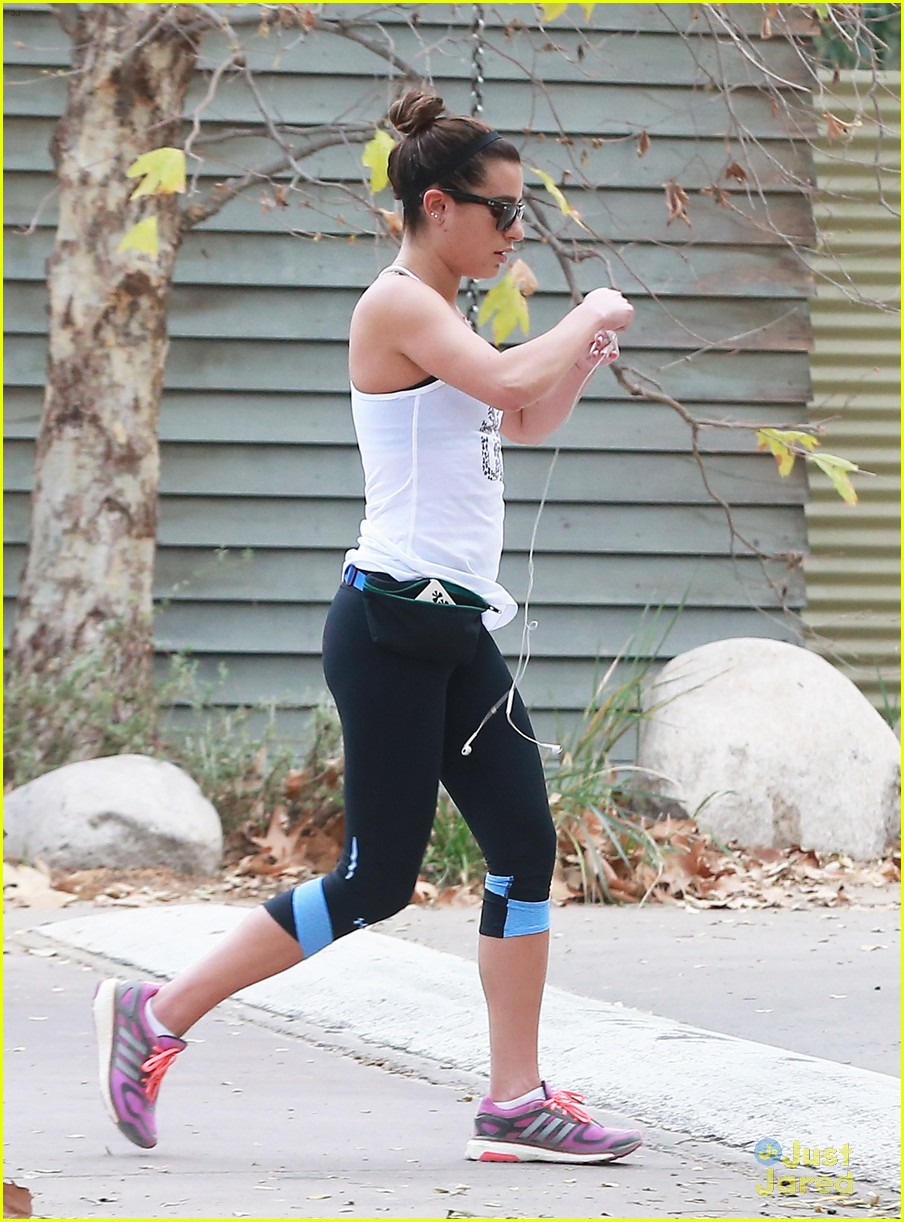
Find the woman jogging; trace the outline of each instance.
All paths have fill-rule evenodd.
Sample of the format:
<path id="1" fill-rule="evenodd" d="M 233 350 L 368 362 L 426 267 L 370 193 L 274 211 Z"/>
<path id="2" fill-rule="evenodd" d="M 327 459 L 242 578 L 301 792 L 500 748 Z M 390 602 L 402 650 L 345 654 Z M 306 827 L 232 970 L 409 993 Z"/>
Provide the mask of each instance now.
<path id="1" fill-rule="evenodd" d="M 341 718 L 345 757 L 345 845 L 337 868 L 265 902 L 200 963 L 166 984 L 104 980 L 94 998 L 102 1090 L 109 1113 L 125 1136 L 142 1148 L 156 1145 L 155 1102 L 163 1075 L 186 1046 L 182 1036 L 220 1001 L 309 957 L 339 937 L 388 917 L 409 903 L 427 845 L 442 781 L 478 841 L 488 863 L 479 938 L 479 970 L 488 1010 L 491 1071 L 488 1095 L 479 1106 L 466 1157 L 489 1161 L 601 1162 L 624 1156 L 642 1143 L 640 1132 L 606 1128 L 591 1117 L 579 1095 L 545 1085 L 538 1066 L 538 1024 L 548 956 L 549 891 L 557 846 L 540 758 L 526 711 L 490 631 L 513 618 L 517 604 L 497 582 L 504 512 L 500 437 L 535 445 L 566 420 L 592 371 L 606 356 L 607 335 L 630 325 L 633 307 L 615 290 L 595 289 L 547 333 L 501 353 L 473 331 L 455 305 L 462 278 L 493 278 L 523 237 L 522 169 L 516 148 L 479 120 L 445 115 L 442 98 L 413 91 L 393 105 L 389 116 L 402 137 L 389 158 L 390 181 L 403 206 L 404 233 L 399 255 L 361 296 L 351 323 L 349 356 L 353 416 L 365 475 L 366 508 L 357 546 L 347 555 L 341 584 L 328 615 L 323 640 L 323 668 Z"/>

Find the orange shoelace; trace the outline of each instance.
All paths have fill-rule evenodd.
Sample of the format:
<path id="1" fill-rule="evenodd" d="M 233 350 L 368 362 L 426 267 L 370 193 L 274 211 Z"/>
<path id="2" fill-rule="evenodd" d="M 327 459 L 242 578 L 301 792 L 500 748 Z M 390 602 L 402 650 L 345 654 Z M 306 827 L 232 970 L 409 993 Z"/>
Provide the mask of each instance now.
<path id="1" fill-rule="evenodd" d="M 582 1105 L 585 1101 L 584 1096 L 577 1092 L 559 1089 L 554 1091 L 547 1101 L 547 1105 L 555 1107 L 564 1112 L 573 1119 L 584 1122 L 592 1122 L 592 1118 L 589 1112 Z"/>
<path id="2" fill-rule="evenodd" d="M 142 1064 L 142 1069 L 146 1075 L 142 1080 L 148 1100 L 154 1102 L 158 1094 L 163 1077 L 173 1061 L 182 1049 L 175 1047 L 163 1050 L 156 1048 L 152 1055 Z"/>

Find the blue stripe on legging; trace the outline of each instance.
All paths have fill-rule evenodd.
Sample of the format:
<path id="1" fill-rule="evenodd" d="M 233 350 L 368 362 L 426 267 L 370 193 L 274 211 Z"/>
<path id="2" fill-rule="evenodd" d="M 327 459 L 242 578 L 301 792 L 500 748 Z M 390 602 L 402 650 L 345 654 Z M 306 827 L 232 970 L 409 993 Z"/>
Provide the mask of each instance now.
<path id="1" fill-rule="evenodd" d="M 294 888 L 292 895 L 292 904 L 296 930 L 296 935 L 301 946 L 304 958 L 308 958 L 331 943 L 334 939 L 332 926 L 323 891 L 323 878 L 317 878 L 306 882 Z"/>
<path id="2" fill-rule="evenodd" d="M 506 918 L 503 933 L 504 938 L 545 932 L 550 927 L 550 900 L 531 902 L 508 899 Z"/>
<path id="3" fill-rule="evenodd" d="M 498 876 L 488 873 L 485 875 L 485 890 L 506 899 L 513 881 L 513 876 Z"/>

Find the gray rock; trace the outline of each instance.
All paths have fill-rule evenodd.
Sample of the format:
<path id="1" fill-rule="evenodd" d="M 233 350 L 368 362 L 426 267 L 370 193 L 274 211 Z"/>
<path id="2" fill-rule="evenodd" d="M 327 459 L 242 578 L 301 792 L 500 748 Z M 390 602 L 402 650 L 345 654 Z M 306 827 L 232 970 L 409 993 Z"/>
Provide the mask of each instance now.
<path id="1" fill-rule="evenodd" d="M 72 763 L 35 779 L 6 795 L 4 819 L 4 858 L 29 862 L 38 857 L 51 867 L 75 869 L 163 866 L 185 873 L 211 874 L 220 865 L 223 844 L 222 827 L 216 811 L 189 775 L 171 763 L 139 755 L 129 754 Z"/>
<path id="2" fill-rule="evenodd" d="M 645 778 L 644 785 L 682 803 L 704 831 L 746 846 L 799 846 L 821 852 L 842 852 L 860 860 L 876 858 L 897 832 L 900 792 L 900 745 L 893 731 L 855 686 L 827 661 L 806 649 L 769 639 L 737 638 L 710 643 L 679 655 L 664 667 L 647 692 L 637 763 L 666 779 Z"/>

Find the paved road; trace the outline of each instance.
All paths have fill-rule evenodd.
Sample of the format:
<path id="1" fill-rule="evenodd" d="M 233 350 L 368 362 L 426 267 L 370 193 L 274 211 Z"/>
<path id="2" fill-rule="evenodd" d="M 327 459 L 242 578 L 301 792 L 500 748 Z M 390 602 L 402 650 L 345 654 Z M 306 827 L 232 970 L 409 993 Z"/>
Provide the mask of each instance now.
<path id="1" fill-rule="evenodd" d="M 832 929 L 832 952 L 853 988 L 885 995 L 892 971 L 872 988 L 884 951 L 859 951 L 859 945 L 896 943 L 896 912 L 843 913 L 843 929 L 825 913 L 738 913 L 739 925 L 724 925 L 710 913 L 564 910 L 557 912 L 553 983 L 544 1013 L 544 1060 L 558 1083 L 581 1086 L 613 1122 L 645 1116 L 649 1144 L 623 1163 L 594 1168 L 473 1164 L 461 1157 L 484 1072 L 482 1017 L 473 964 L 474 912 L 410 909 L 380 929 L 347 939 L 272 984 L 272 992 L 227 1004 L 199 1024 L 160 1096 L 161 1143 L 153 1152 L 130 1147 L 107 1121 L 97 1099 L 88 1003 L 97 978 L 124 963 L 165 975 L 195 955 L 241 914 L 214 904 L 109 912 L 86 907 L 50 914 L 14 912 L 8 926 L 6 989 L 6 1176 L 32 1188 L 37 1213 L 47 1217 L 123 1218 L 278 1217 L 786 1217 L 811 1215 L 816 1197 L 758 1195 L 766 1174 L 750 1153 L 787 1091 L 774 1089 L 777 1067 L 804 1074 L 810 1093 L 790 1110 L 802 1140 L 842 1143 L 858 1125 L 874 1124 L 875 1142 L 852 1141 L 853 1193 L 820 1202 L 839 1216 L 898 1216 L 888 1151 L 897 1149 L 890 1077 L 872 1067 L 888 1063 L 895 1032 L 886 1033 L 884 1011 L 861 1012 L 859 1041 L 854 1009 L 827 1010 L 827 951 L 801 952 L 796 977 L 807 976 L 777 1049 L 762 1046 L 763 1025 L 781 1037 L 782 1022 L 758 1009 L 782 1010 L 781 977 L 749 968 L 768 936 L 777 954 L 811 929 Z M 844 1067 L 825 1053 L 840 1048 L 838 1028 L 869 1051 Z M 759 1065 L 764 1072 L 744 1098 L 736 1083 Z M 633 1091 L 631 1112 L 620 1115 L 614 1096 Z M 772 979 L 773 1007 L 754 1004 Z M 812 1022 L 803 1021 L 808 986 Z M 668 1122 L 670 1108 L 688 1123 Z M 713 1032 L 745 1037 L 719 1041 Z M 813 1119 L 838 1131 L 811 1128 Z"/>

